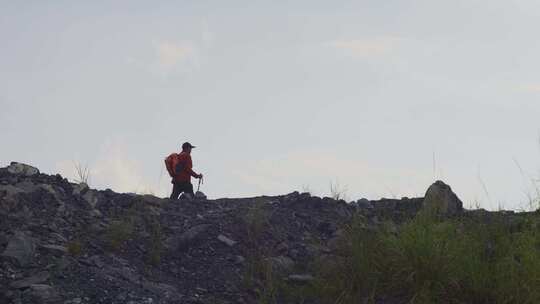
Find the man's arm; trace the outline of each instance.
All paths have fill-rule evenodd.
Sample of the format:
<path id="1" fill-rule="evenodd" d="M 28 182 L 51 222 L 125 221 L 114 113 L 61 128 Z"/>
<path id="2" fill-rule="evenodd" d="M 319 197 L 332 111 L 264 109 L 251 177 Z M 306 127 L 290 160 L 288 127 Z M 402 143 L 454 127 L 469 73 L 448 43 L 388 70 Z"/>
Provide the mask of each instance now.
<path id="1" fill-rule="evenodd" d="M 189 173 L 192 177 L 197 178 L 201 178 L 202 176 L 202 174 L 198 174 L 196 173 L 191 169 L 189 169 Z"/>
<path id="2" fill-rule="evenodd" d="M 187 169 L 188 174 L 195 178 L 202 178 L 202 174 L 198 174 L 193 171 L 192 168 L 192 161 L 191 156 L 188 155 L 187 160 L 188 164 Z"/>

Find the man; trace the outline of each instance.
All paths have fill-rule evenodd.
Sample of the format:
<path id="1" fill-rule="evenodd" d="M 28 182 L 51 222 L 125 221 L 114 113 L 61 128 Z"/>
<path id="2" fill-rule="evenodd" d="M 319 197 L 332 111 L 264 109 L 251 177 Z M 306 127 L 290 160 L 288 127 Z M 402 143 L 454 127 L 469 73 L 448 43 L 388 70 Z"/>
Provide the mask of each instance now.
<path id="1" fill-rule="evenodd" d="M 192 160 L 190 155 L 192 148 L 196 148 L 188 142 L 184 142 L 182 146 L 182 152 L 174 157 L 172 163 L 172 167 L 174 174 L 171 182 L 173 185 L 173 189 L 170 198 L 173 199 L 178 199 L 179 195 L 183 192 L 189 196 L 190 199 L 194 197 L 193 185 L 191 183 L 191 178 L 192 176 L 196 178 L 201 179 L 204 175 L 195 173 L 192 169 Z"/>

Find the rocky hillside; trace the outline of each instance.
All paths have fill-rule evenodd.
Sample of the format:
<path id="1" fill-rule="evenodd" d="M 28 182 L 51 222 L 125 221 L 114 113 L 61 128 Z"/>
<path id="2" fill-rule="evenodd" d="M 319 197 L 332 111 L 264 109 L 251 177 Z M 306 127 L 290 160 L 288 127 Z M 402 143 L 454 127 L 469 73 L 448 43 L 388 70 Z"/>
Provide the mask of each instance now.
<path id="1" fill-rule="evenodd" d="M 438 181 L 428 189 L 426 198 L 370 201 L 364 199 L 351 203 L 296 192 L 281 196 L 234 199 L 199 200 L 168 200 L 148 195 L 120 194 L 109 190 L 97 191 L 84 184 L 74 184 L 61 176 L 41 174 L 38 169 L 13 162 L 9 167 L 0 169 L 0 303 L 261 303 L 272 283 L 283 282 L 292 290 L 308 285 L 317 275 L 312 268 L 316 263 L 337 258 L 346 228 L 353 218 L 361 216 L 369 229 L 376 229 L 380 225 L 397 225 L 412 218 L 422 207 L 436 209 L 440 214 L 453 215 L 463 212 L 461 203 L 449 187 Z M 274 302 L 287 302 L 274 297 Z"/>

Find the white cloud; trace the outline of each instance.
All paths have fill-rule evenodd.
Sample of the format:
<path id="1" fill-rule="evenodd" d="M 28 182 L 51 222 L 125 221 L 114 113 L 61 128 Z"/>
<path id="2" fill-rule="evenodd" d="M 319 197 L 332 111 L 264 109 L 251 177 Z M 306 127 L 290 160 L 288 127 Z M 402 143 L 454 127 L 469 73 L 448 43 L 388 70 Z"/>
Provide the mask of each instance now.
<path id="1" fill-rule="evenodd" d="M 527 84 L 523 85 L 519 85 L 518 88 L 518 89 L 522 91 L 533 92 L 540 92 L 540 84 Z"/>
<path id="2" fill-rule="evenodd" d="M 181 64 L 192 61 L 196 59 L 196 48 L 194 44 L 190 42 L 179 43 L 175 43 L 167 41 L 157 43 L 155 47 L 156 51 L 157 61 L 158 64 L 161 69 L 167 71 L 177 67 Z"/>
<path id="3" fill-rule="evenodd" d="M 145 69 L 149 67 L 151 72 L 163 76 L 168 76 L 170 73 L 180 71 L 190 71 L 197 70 L 200 66 L 201 59 L 204 59 L 204 55 L 212 46 L 215 40 L 214 33 L 210 29 L 208 21 L 203 18 L 200 23 L 199 30 L 194 39 L 188 40 L 180 40 L 174 39 L 154 40 L 152 44 L 153 48 L 152 57 L 144 60 L 137 60 L 131 57 L 126 58 L 126 63 L 136 66 L 143 66 Z M 144 64 L 139 64 L 140 61 Z"/>
<path id="4" fill-rule="evenodd" d="M 205 47 L 209 47 L 213 44 L 214 38 L 214 34 L 210 29 L 209 23 L 208 23 L 207 19 L 203 19 L 201 25 L 202 28 L 201 33 L 201 42 Z"/>
<path id="5" fill-rule="evenodd" d="M 382 55 L 386 54 L 396 49 L 404 39 L 396 37 L 389 36 L 381 37 L 366 39 L 339 40 L 329 41 L 326 45 L 339 50 L 348 52 L 355 56 L 368 57 Z"/>
<path id="6" fill-rule="evenodd" d="M 114 143 L 106 143 L 103 147 L 97 159 L 94 163 L 88 165 L 90 178 L 89 179 L 89 185 L 93 188 L 101 189 L 110 188 L 114 191 L 119 192 L 151 193 L 158 195 L 165 196 L 168 190 L 162 185 L 158 182 L 159 185 L 155 185 L 147 180 L 144 176 L 142 168 L 138 160 L 131 157 L 126 146 L 120 143 L 116 142 Z M 76 172 L 76 166 L 80 162 L 69 160 L 63 160 L 56 163 L 56 168 L 63 176 L 75 182 L 79 179 Z M 86 163 L 80 163 L 85 167 Z"/>

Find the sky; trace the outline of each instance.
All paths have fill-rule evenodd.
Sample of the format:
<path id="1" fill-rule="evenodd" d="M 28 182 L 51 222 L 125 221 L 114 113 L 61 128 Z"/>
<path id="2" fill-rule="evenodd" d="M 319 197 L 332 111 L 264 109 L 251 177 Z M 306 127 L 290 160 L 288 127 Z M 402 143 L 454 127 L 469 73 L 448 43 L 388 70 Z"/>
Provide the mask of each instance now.
<path id="1" fill-rule="evenodd" d="M 76 164 L 90 169 L 90 186 L 122 192 L 151 193 L 166 197 L 172 188 L 162 160 L 187 140 L 197 147 L 192 151 L 194 170 L 206 176 L 200 189 L 211 198 L 280 195 L 295 191 L 308 191 L 317 196 L 330 196 L 332 186 L 350 200 L 423 196 L 430 184 L 439 179 L 447 182 L 468 207 L 522 210 L 531 208 L 540 176 L 540 51 L 540 2 L 531 0 L 377 1 L 0 1 L 0 167 L 16 161 L 34 165 L 44 172 L 76 179 Z"/>

